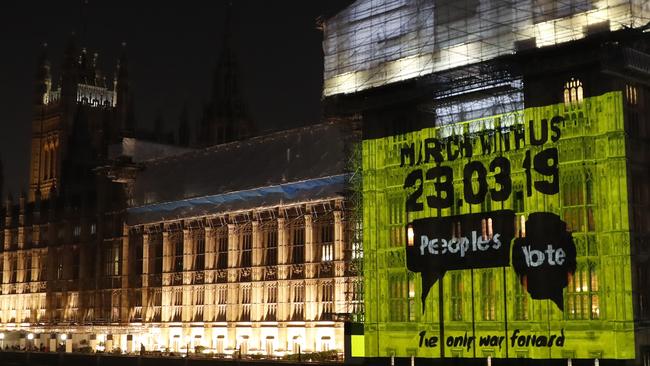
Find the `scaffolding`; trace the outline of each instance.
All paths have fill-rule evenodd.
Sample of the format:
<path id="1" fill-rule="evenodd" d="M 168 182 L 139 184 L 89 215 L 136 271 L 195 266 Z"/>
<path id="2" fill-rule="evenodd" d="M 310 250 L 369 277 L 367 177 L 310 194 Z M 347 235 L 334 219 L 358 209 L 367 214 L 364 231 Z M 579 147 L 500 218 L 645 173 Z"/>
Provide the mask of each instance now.
<path id="1" fill-rule="evenodd" d="M 324 23 L 324 95 L 328 96 L 359 91 L 399 81 L 427 75 L 461 66 L 483 62 L 524 49 L 549 46 L 580 39 L 597 32 L 642 27 L 650 21 L 650 3 L 639 0 L 530 0 L 518 1 L 496 0 L 359 0 Z"/>

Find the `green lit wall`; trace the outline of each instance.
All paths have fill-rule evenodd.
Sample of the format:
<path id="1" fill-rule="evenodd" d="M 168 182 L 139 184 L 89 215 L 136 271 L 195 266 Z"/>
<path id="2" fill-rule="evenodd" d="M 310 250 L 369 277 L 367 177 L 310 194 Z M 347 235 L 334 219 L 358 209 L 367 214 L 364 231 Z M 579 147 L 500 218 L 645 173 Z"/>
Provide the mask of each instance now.
<path id="1" fill-rule="evenodd" d="M 368 357 L 441 357 L 444 342 L 444 357 L 498 357 L 631 359 L 635 357 L 629 232 L 626 161 L 622 95 L 616 91 L 587 99 L 578 105 L 556 105 L 532 108 L 510 115 L 499 115 L 445 127 L 429 128 L 405 134 L 363 141 L 363 194 L 365 306 L 364 347 L 358 338 L 351 353 Z M 577 267 L 563 293 L 563 311 L 550 300 L 533 300 L 521 284 L 512 266 L 447 271 L 441 281 L 435 282 L 422 304 L 422 275 L 406 268 L 406 225 L 418 219 L 486 212 L 512 209 L 520 219 L 534 212 L 549 212 L 558 215 L 572 233 L 575 246 Z M 424 141 L 430 138 L 441 140 L 456 135 L 472 142 L 474 155 L 470 158 L 460 156 L 453 161 L 445 159 L 439 165 L 453 168 L 453 202 L 449 208 L 431 208 L 426 197 L 438 194 L 433 180 L 426 179 L 407 181 L 408 176 L 420 168 L 424 173 L 437 165 L 433 159 L 426 160 Z M 487 188 L 498 190 L 499 185 L 488 166 L 497 157 L 505 157 L 510 163 L 511 192 L 503 201 L 492 200 L 490 192 L 477 204 L 466 203 L 463 172 L 470 161 L 477 161 L 487 168 Z M 558 148 L 559 193 L 543 194 L 536 190 L 535 181 L 552 181 L 553 177 L 525 168 L 527 153 L 532 157 L 548 148 Z M 532 121 L 539 139 L 542 119 L 549 121 L 558 116 L 554 125 L 560 129 L 560 137 L 553 142 L 550 134 L 541 146 L 532 146 L 528 121 Z M 519 148 L 515 148 L 512 133 L 517 128 L 526 133 Z M 494 139 L 490 152 L 484 153 L 480 134 Z M 423 209 L 406 211 L 408 197 L 414 198 Z M 405 159 L 401 149 L 412 144 L 414 155 Z M 481 191 L 474 174 L 471 180 L 471 192 Z M 502 135 L 504 130 L 510 130 L 510 140 L 506 141 Z"/>

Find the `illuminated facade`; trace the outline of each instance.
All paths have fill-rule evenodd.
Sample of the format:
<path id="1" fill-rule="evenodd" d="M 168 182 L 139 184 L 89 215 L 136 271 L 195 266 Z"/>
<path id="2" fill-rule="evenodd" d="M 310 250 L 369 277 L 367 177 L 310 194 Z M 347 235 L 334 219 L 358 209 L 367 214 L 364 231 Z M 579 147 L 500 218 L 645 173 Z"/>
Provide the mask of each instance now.
<path id="1" fill-rule="evenodd" d="M 21 196 L 17 206 L 9 199 L 4 222 L 0 327 L 5 345 L 58 347 L 65 345 L 68 351 L 86 348 L 109 352 L 137 352 L 143 347 L 150 352 L 211 352 L 223 356 L 237 353 L 276 357 L 289 354 L 330 351 L 341 353 L 344 347 L 343 323 L 361 311 L 358 262 L 360 245 L 352 232 L 354 213 L 347 192 L 351 175 L 346 161 L 358 135 L 348 120 L 288 131 L 138 163 L 114 163 L 97 169 L 99 198 L 92 209 L 85 202 L 78 206 L 54 193 L 46 200 L 37 195 L 33 203 Z"/>
<path id="2" fill-rule="evenodd" d="M 439 362 L 443 358 L 500 358 L 499 362 L 516 364 L 519 357 L 566 363 L 566 359 L 599 359 L 602 364 L 648 364 L 649 354 L 647 250 L 648 226 L 648 128 L 647 109 L 650 74 L 650 40 L 646 29 L 648 5 L 637 2 L 537 1 L 511 3 L 480 1 L 360 1 L 324 22 L 325 80 L 326 111 L 333 115 L 361 115 L 363 124 L 363 184 L 364 322 L 352 333 L 350 356 L 386 363 L 388 358 L 426 358 L 425 362 Z"/>
<path id="3" fill-rule="evenodd" d="M 218 354 L 256 354 L 274 357 L 302 352 L 343 351 L 343 324 L 359 307 L 358 271 L 352 264 L 361 254 L 353 250 L 350 201 L 343 194 L 350 178 L 345 166 L 346 152 L 355 136 L 347 121 L 312 126 L 223 145 L 147 164 L 136 180 L 122 251 L 128 250 L 122 261 L 123 289 L 128 288 L 125 318 L 136 343 L 143 343 L 148 349 L 177 351 L 200 346 Z M 106 267 L 114 264 L 107 257 Z"/>
<path id="4" fill-rule="evenodd" d="M 133 119 L 129 112 L 130 91 L 126 56 L 120 57 L 114 74 L 109 80 L 98 66 L 98 55 L 78 48 L 73 35 L 67 44 L 61 69 L 60 85 L 53 86 L 50 64 L 44 51 L 38 66 L 32 128 L 29 190 L 16 201 L 9 197 L 4 205 L 2 245 L 2 286 L 0 318 L 3 345 L 40 346 L 55 349 L 58 343 L 78 344 L 84 324 L 91 322 L 109 324 L 119 310 L 110 300 L 120 297 L 115 295 L 115 280 L 96 267 L 96 261 L 114 241 L 121 241 L 126 192 L 117 184 L 97 175 L 95 168 L 107 163 L 109 146 L 120 143 L 123 137 L 133 134 Z"/>

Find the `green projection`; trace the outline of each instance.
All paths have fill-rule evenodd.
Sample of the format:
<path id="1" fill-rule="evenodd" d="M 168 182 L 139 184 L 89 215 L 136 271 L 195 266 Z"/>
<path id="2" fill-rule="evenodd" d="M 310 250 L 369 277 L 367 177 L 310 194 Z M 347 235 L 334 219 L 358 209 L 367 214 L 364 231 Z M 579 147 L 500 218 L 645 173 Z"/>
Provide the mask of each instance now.
<path id="1" fill-rule="evenodd" d="M 572 104 L 558 104 L 377 139 L 363 140 L 363 228 L 365 296 L 364 340 L 355 339 L 352 353 L 369 357 L 497 357 L 634 359 L 634 344 L 624 123 L 622 96 L 616 91 Z M 558 223 L 547 232 L 562 232 L 563 238 L 549 237 L 537 251 L 530 243 L 533 227 L 526 237 L 526 226 L 548 217 Z M 555 272 L 547 278 L 525 271 L 539 265 Z M 507 244 L 498 231 L 509 230 L 512 242 Z M 544 235 L 545 224 L 536 224 L 536 235 Z M 407 225 L 416 230 L 409 240 Z M 447 224 L 449 231 L 439 232 Z M 491 255 L 499 260 L 488 262 Z"/>

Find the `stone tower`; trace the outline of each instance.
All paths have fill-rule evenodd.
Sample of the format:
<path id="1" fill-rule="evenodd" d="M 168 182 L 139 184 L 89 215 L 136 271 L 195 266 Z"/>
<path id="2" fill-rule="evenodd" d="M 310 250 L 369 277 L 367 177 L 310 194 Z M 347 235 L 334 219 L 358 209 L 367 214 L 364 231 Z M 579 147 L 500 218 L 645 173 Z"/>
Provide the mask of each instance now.
<path id="1" fill-rule="evenodd" d="M 131 133 L 134 128 L 132 120 L 129 116 L 129 84 L 125 53 L 120 58 L 112 80 L 108 80 L 104 73 L 98 68 L 98 54 L 89 52 L 84 48 L 78 49 L 74 35 L 69 40 L 64 54 L 59 85 L 53 86 L 50 63 L 48 59 L 45 45 L 37 68 L 32 129 L 30 170 L 29 201 L 34 201 L 36 192 L 40 191 L 42 199 L 47 199 L 52 190 L 74 194 L 81 194 L 92 190 L 93 179 L 91 170 L 105 159 L 108 145 Z"/>

